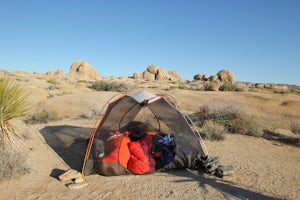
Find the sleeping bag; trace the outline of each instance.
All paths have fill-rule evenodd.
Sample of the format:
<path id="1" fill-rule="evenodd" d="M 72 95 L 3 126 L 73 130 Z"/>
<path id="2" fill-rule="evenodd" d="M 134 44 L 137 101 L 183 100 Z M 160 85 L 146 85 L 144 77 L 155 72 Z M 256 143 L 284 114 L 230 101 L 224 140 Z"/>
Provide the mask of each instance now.
<path id="1" fill-rule="evenodd" d="M 105 144 L 105 153 L 104 157 L 100 160 L 100 173 L 103 175 L 111 176 L 112 175 L 120 175 L 125 174 L 128 162 L 130 158 L 130 154 L 128 146 L 128 143 L 130 143 L 130 140 L 127 133 L 123 134 L 119 132 L 114 132 L 116 133 L 111 133 L 111 135 L 107 140 Z"/>
<path id="2" fill-rule="evenodd" d="M 141 139 L 137 141 L 131 142 L 128 145 L 130 153 L 130 158 L 128 162 L 128 169 L 133 172 L 137 174 L 143 174 L 150 173 L 154 171 L 155 171 L 155 161 L 152 156 L 151 154 L 152 142 L 152 137 L 149 135 L 147 135 Z"/>

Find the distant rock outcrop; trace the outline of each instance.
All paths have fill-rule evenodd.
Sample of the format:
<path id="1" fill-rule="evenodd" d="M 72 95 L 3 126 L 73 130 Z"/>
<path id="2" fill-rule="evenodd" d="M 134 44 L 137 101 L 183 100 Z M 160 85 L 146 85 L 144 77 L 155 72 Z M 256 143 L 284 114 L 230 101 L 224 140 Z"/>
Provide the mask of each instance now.
<path id="1" fill-rule="evenodd" d="M 148 71 L 144 71 L 142 77 L 143 79 L 148 80 L 155 80 L 155 74 L 153 74 Z"/>
<path id="2" fill-rule="evenodd" d="M 63 72 L 61 68 L 58 68 L 57 71 L 54 72 L 55 75 L 63 75 Z"/>
<path id="3" fill-rule="evenodd" d="M 47 75 L 55 75 L 55 73 L 54 72 L 50 70 L 51 71 L 47 71 L 46 74 Z"/>
<path id="4" fill-rule="evenodd" d="M 141 76 L 138 72 L 136 72 L 134 73 L 132 78 L 134 79 L 138 79 L 142 77 Z"/>
<path id="5" fill-rule="evenodd" d="M 158 70 L 159 70 L 159 66 L 157 65 L 150 65 L 147 67 L 147 71 L 151 73 L 152 74 L 157 74 Z"/>
<path id="6" fill-rule="evenodd" d="M 194 80 L 205 81 L 209 80 L 208 79 L 206 76 L 206 74 L 197 74 L 194 76 Z"/>
<path id="7" fill-rule="evenodd" d="M 235 78 L 233 72 L 232 72 L 228 70 L 220 70 L 217 74 L 220 81 L 222 82 L 231 83 L 235 83 Z"/>
<path id="8" fill-rule="evenodd" d="M 197 74 L 194 76 L 194 80 L 197 81 L 204 81 L 217 82 L 226 83 L 230 83 L 234 84 L 235 82 L 235 78 L 233 72 L 232 72 L 228 70 L 221 70 L 215 75 L 213 75 L 208 78 L 203 74 Z"/>
<path id="9" fill-rule="evenodd" d="M 178 72 L 174 71 L 170 71 L 169 73 L 173 80 L 174 79 L 181 79 L 181 78 Z"/>
<path id="10" fill-rule="evenodd" d="M 85 80 L 99 80 L 101 79 L 101 75 L 94 69 L 92 65 L 86 62 L 82 61 L 77 61 L 73 63 L 70 68 L 70 72 L 69 72 L 72 77 L 73 75 L 76 79 Z"/>
<path id="11" fill-rule="evenodd" d="M 218 79 L 218 75 L 213 75 L 209 77 L 208 80 L 212 82 L 216 82 L 220 79 Z"/>
<path id="12" fill-rule="evenodd" d="M 162 68 L 161 68 L 157 65 L 149 65 L 145 71 L 144 71 L 141 76 L 139 73 L 135 72 L 132 77 L 134 79 L 143 78 L 141 79 L 150 80 L 157 80 L 166 81 L 181 80 L 179 73 L 175 71 L 170 71 L 169 73 L 166 69 Z"/>
<path id="13" fill-rule="evenodd" d="M 164 80 L 164 81 L 168 80 L 172 80 L 170 75 L 167 71 L 167 70 L 163 68 L 159 68 L 155 77 L 155 80 Z"/>

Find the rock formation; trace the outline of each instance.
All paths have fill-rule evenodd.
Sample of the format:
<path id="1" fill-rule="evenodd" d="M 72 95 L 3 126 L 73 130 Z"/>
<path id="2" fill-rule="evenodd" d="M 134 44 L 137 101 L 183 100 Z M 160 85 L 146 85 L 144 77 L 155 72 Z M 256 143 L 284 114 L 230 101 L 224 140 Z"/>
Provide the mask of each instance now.
<path id="1" fill-rule="evenodd" d="M 167 70 L 163 68 L 159 68 L 155 77 L 155 80 L 160 80 L 164 81 L 171 80 L 171 76 L 170 75 L 167 71 Z"/>
<path id="2" fill-rule="evenodd" d="M 158 70 L 159 70 L 159 66 L 157 65 L 150 65 L 147 67 L 147 71 L 148 71 L 152 74 L 157 74 Z"/>
<path id="3" fill-rule="evenodd" d="M 70 68 L 70 75 L 74 77 L 79 80 L 97 80 L 101 79 L 101 75 L 94 69 L 92 65 L 86 62 L 82 61 L 77 61 L 73 63 Z"/>
<path id="4" fill-rule="evenodd" d="M 230 83 L 234 84 L 235 82 L 235 78 L 233 72 L 232 72 L 228 70 L 221 70 L 215 75 L 213 75 L 208 78 L 207 78 L 205 74 L 197 74 L 194 76 L 194 80 L 197 81 L 204 81 L 217 82 L 226 83 Z"/>
<path id="5" fill-rule="evenodd" d="M 157 65 L 150 65 L 146 68 L 148 69 L 144 71 L 140 77 L 139 73 L 135 72 L 132 77 L 135 79 L 141 78 L 147 80 L 155 80 L 166 81 L 181 80 L 179 73 L 175 71 L 170 71 L 169 73 L 166 69 L 162 68 L 161 68 Z"/>
<path id="6" fill-rule="evenodd" d="M 208 79 L 205 74 L 197 74 L 194 76 L 194 80 L 195 80 L 198 81 L 196 80 L 203 81 L 207 81 Z"/>
<path id="7" fill-rule="evenodd" d="M 218 77 L 220 81 L 226 83 L 224 82 L 229 83 L 235 83 L 235 80 L 233 72 L 232 72 L 228 70 L 220 70 L 217 74 Z"/>
<path id="8" fill-rule="evenodd" d="M 142 78 L 146 80 L 155 80 L 155 74 L 153 74 L 146 70 L 146 71 L 143 72 Z"/>

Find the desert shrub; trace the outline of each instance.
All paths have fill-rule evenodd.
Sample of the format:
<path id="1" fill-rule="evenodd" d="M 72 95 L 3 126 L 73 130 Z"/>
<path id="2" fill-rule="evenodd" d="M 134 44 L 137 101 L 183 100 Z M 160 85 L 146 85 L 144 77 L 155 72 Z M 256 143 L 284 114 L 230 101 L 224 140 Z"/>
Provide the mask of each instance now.
<path id="1" fill-rule="evenodd" d="M 293 122 L 291 125 L 291 131 L 296 134 L 300 134 L 300 122 Z"/>
<path id="2" fill-rule="evenodd" d="M 238 91 L 238 88 L 236 84 L 228 83 L 224 83 L 224 84 L 220 86 L 220 91 Z"/>
<path id="3" fill-rule="evenodd" d="M 207 91 L 218 91 L 220 87 L 219 84 L 220 83 L 212 82 L 210 83 L 206 83 L 204 86 L 204 90 Z"/>
<path id="4" fill-rule="evenodd" d="M 263 125 L 256 115 L 255 117 L 255 115 L 248 113 L 250 112 L 243 112 L 245 111 L 238 113 L 236 119 L 232 120 L 231 124 L 229 124 L 230 127 L 232 132 L 235 133 L 243 134 L 244 135 L 248 135 L 252 136 L 259 137 L 263 135 Z"/>
<path id="5" fill-rule="evenodd" d="M 53 85 L 57 84 L 57 80 L 54 78 L 50 78 L 52 79 L 48 79 L 47 82 L 48 83 L 53 84 Z"/>
<path id="6" fill-rule="evenodd" d="M 245 88 L 239 87 L 238 87 L 236 91 L 239 92 L 245 92 L 247 90 Z"/>
<path id="7" fill-rule="evenodd" d="M 54 96 L 54 94 L 50 94 L 50 92 L 47 97 L 48 98 L 53 98 Z"/>
<path id="8" fill-rule="evenodd" d="M 88 83 L 88 81 L 86 80 L 78 80 L 77 83 Z"/>
<path id="9" fill-rule="evenodd" d="M 50 90 L 56 90 L 60 88 L 56 85 L 52 84 L 50 86 L 45 89 Z"/>
<path id="10" fill-rule="evenodd" d="M 96 81 L 89 87 L 92 89 L 99 91 L 116 91 L 121 92 L 129 90 L 129 87 L 123 83 L 112 82 L 104 81 Z"/>
<path id="11" fill-rule="evenodd" d="M 178 86 L 178 89 L 187 90 L 189 90 L 190 89 L 188 85 L 187 85 L 182 84 Z"/>
<path id="12" fill-rule="evenodd" d="M 32 115 L 27 119 L 23 121 L 27 124 L 45 124 L 49 122 L 50 121 L 54 121 L 58 119 L 58 114 L 56 110 L 52 110 L 48 111 L 44 110 L 36 113 Z"/>
<path id="13" fill-rule="evenodd" d="M 205 139 L 212 140 L 210 141 L 215 141 L 224 140 L 225 139 L 226 131 L 226 130 L 223 125 L 218 124 L 212 121 L 213 120 L 209 120 L 204 123 L 204 124 L 201 132 L 205 134 Z"/>
<path id="14" fill-rule="evenodd" d="M 210 104 L 200 107 L 198 111 L 190 115 L 195 124 L 200 127 L 203 127 L 206 122 L 210 120 L 218 124 L 222 124 L 229 132 L 248 135 L 257 136 L 261 136 L 263 133 L 263 127 L 262 123 L 257 115 L 249 108 L 244 105 L 237 103 L 239 102 L 234 102 L 230 104 L 227 104 L 215 102 L 210 102 Z"/>
<path id="15" fill-rule="evenodd" d="M 205 121 L 209 119 L 209 109 L 207 105 L 205 105 L 200 107 L 199 106 L 199 111 L 196 112 L 189 115 L 189 116 L 196 126 L 201 127 L 204 125 Z"/>
<path id="16" fill-rule="evenodd" d="M 8 77 L 3 77 L 5 78 L 0 79 L 0 144 L 6 145 L 6 141 L 13 143 L 16 138 L 20 138 L 21 136 L 15 129 L 11 121 L 13 119 L 19 117 L 24 116 L 28 114 L 30 109 L 29 104 L 28 98 L 29 94 L 23 84 L 15 81 Z"/>
<path id="17" fill-rule="evenodd" d="M 14 149 L 0 148 L 0 155 L 1 153 L 0 162 L 0 180 L 5 180 L 15 178 L 19 176 L 23 175 L 29 171 L 24 165 L 24 163 L 26 158 L 25 154 L 22 153 L 18 150 Z"/>

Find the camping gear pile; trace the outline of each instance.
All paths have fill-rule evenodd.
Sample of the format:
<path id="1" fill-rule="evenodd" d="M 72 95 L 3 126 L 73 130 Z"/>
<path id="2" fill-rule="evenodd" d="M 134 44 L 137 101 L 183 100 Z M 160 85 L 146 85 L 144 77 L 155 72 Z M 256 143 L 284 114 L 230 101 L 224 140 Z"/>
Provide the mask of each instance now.
<path id="1" fill-rule="evenodd" d="M 178 110 L 174 99 L 164 95 L 154 95 L 144 90 L 131 94 L 124 94 L 109 101 L 103 109 L 105 112 L 99 119 L 95 128 L 90 136 L 82 170 L 82 174 L 87 175 L 96 173 L 107 176 L 129 174 L 147 174 L 158 170 L 181 169 L 196 169 L 203 168 L 206 173 L 213 174 L 228 175 L 233 169 L 219 165 L 219 158 L 209 156 L 204 143 L 197 129 L 189 117 Z"/>
<path id="2" fill-rule="evenodd" d="M 145 174 L 153 172 L 163 167 L 168 164 L 173 160 L 176 153 L 175 150 L 176 147 L 175 138 L 169 134 L 165 134 L 164 136 L 158 134 L 158 132 L 146 132 L 142 130 L 138 127 L 124 133 L 117 131 L 111 134 L 111 135 L 107 140 L 105 144 L 105 152 L 98 151 L 99 162 L 98 169 L 100 174 L 109 176 L 112 175 L 119 175 L 124 173 L 123 170 L 127 169 L 131 172 L 137 174 Z M 118 163 L 124 168 L 115 167 L 114 163 Z"/>

